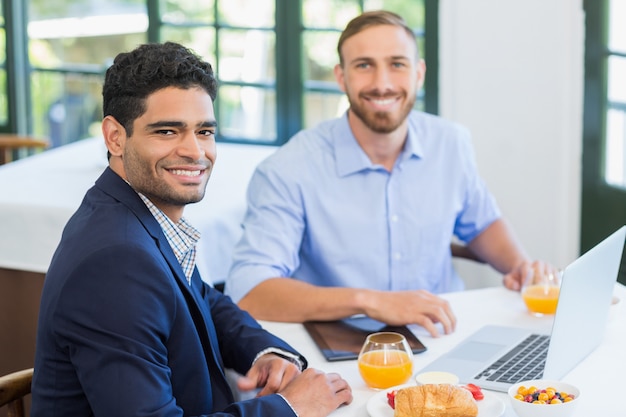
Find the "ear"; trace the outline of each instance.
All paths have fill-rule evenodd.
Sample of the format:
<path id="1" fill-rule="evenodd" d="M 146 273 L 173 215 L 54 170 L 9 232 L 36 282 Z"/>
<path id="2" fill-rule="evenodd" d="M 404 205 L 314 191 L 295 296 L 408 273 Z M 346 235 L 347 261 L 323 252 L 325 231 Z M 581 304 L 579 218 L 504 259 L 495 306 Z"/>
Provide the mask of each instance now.
<path id="1" fill-rule="evenodd" d="M 106 147 L 111 155 L 121 157 L 125 146 L 126 134 L 125 128 L 113 117 L 109 115 L 104 118 L 102 122 L 102 131 Z"/>
<path id="2" fill-rule="evenodd" d="M 426 70 L 426 65 L 424 60 L 420 59 L 417 63 L 416 68 L 417 68 L 416 72 L 417 82 L 416 80 L 417 90 L 420 90 L 423 86 L 425 78 Z"/>
<path id="3" fill-rule="evenodd" d="M 337 83 L 342 92 L 346 93 L 345 84 L 345 80 L 344 71 L 341 65 L 342 64 L 336 64 L 334 68 L 334 73 L 336 80 Z"/>

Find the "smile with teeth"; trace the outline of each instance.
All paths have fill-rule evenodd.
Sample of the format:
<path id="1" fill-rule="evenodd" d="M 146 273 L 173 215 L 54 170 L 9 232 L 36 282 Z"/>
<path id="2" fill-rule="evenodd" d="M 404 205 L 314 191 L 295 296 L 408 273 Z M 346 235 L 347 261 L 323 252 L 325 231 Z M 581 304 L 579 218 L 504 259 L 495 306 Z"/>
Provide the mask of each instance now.
<path id="1" fill-rule="evenodd" d="M 191 170 L 174 169 L 169 171 L 175 175 L 185 176 L 192 177 L 200 176 L 199 175 L 204 171 L 200 170 Z"/>
<path id="2" fill-rule="evenodd" d="M 385 99 L 371 99 L 372 102 L 377 105 L 381 106 L 385 106 L 393 103 L 397 99 L 393 98 L 387 98 Z"/>

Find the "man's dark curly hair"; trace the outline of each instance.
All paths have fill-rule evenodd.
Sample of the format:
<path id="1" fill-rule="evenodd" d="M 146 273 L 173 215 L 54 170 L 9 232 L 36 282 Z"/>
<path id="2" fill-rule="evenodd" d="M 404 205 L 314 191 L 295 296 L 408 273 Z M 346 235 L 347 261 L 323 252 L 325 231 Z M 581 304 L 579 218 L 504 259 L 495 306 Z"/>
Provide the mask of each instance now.
<path id="1" fill-rule="evenodd" d="M 124 127 L 128 136 L 132 136 L 132 129 L 134 120 L 143 115 L 146 109 L 146 100 L 149 95 L 163 88 L 172 87 L 187 89 L 194 87 L 199 87 L 205 90 L 214 101 L 217 93 L 217 82 L 210 64 L 204 61 L 197 55 L 187 48 L 179 44 L 171 42 L 157 43 L 141 45 L 132 51 L 118 54 L 113 63 L 107 70 L 102 92 L 103 98 L 103 110 L 104 116 L 112 116 Z"/>

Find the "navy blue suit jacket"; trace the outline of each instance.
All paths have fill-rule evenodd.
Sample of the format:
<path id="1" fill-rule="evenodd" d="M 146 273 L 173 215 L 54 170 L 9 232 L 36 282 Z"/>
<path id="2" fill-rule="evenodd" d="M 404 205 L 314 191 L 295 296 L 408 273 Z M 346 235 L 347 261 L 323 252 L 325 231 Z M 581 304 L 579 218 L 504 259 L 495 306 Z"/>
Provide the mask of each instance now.
<path id="1" fill-rule="evenodd" d="M 246 374 L 258 352 L 268 347 L 277 347 L 297 354 L 288 344 L 265 331 L 249 315 L 238 308 L 230 299 L 202 282 L 196 268 L 190 286 L 159 225 L 135 191 L 108 167 L 86 195 L 80 207 L 67 224 L 46 276 L 41 302 L 32 393 L 32 416 L 199 416 L 203 415 L 272 416 L 288 416 L 294 413 L 283 399 L 274 394 L 235 404 L 224 374 L 224 367 Z M 204 236 L 210 240 L 220 236 Z"/>

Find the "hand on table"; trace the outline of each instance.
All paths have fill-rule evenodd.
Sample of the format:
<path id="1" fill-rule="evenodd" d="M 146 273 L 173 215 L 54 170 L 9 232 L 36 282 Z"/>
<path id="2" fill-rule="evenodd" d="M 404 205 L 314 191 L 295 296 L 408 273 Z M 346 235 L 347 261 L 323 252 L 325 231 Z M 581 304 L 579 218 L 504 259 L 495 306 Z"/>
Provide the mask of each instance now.
<path id="1" fill-rule="evenodd" d="M 376 291 L 371 293 L 372 299 L 367 303 L 369 306 L 365 314 L 370 317 L 390 325 L 397 325 L 416 324 L 422 326 L 434 337 L 439 337 L 439 332 L 434 324 L 439 323 L 443 326 L 445 335 L 454 332 L 456 324 L 456 319 L 448 302 L 442 298 L 424 290 L 414 290 L 412 291 Z"/>
<path id="2" fill-rule="evenodd" d="M 351 389 L 348 383 L 336 373 L 327 373 L 311 368 L 302 372 L 299 376 L 294 379 L 280 392 L 294 409 L 300 417 L 324 417 L 337 408 L 342 405 L 351 403 L 353 398 Z"/>
<path id="3" fill-rule="evenodd" d="M 349 404 L 352 400 L 352 393 L 349 384 L 336 373 L 326 373 L 311 368 L 301 372 L 295 364 L 279 356 L 270 353 L 262 356 L 256 361 L 248 373 L 237 381 L 238 388 L 243 391 L 247 391 L 262 387 L 257 396 L 279 393 L 284 396 L 300 417 L 324 417 L 343 404 Z"/>

